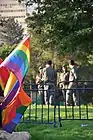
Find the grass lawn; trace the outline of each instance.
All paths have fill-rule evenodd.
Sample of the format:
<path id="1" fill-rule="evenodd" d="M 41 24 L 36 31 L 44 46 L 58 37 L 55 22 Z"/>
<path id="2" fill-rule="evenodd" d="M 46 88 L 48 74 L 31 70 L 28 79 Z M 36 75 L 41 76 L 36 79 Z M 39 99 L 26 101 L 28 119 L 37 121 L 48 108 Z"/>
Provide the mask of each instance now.
<path id="1" fill-rule="evenodd" d="M 66 120 L 62 121 L 62 127 L 58 128 L 59 127 L 54 128 L 52 124 L 44 125 L 46 124 L 31 124 L 30 122 L 28 123 L 20 123 L 17 127 L 17 131 L 26 131 L 30 132 L 30 133 L 32 137 L 31 139 L 34 140 L 93 140 L 93 121 L 91 120 Z M 31 109 L 30 107 L 31 111 L 29 115 L 29 107 L 25 113 L 25 117 L 24 118 L 28 120 L 29 116 L 30 115 L 31 115 L 30 118 L 33 123 L 35 120 L 35 118 L 37 122 L 40 122 L 42 118 L 42 106 L 38 105 L 37 106 L 33 105 L 32 104 Z M 47 106 L 43 106 L 43 122 L 47 122 L 48 114 L 48 110 Z M 87 118 L 86 111 L 86 106 L 81 106 L 81 117 L 82 119 Z M 54 112 L 53 106 L 50 106 L 49 110 L 49 116 L 50 122 L 53 121 L 53 110 Z M 88 107 L 88 117 L 91 119 L 93 119 L 93 107 Z M 72 118 L 73 114 L 72 113 L 72 108 L 68 106 L 67 111 L 68 118 Z M 79 109 L 80 108 L 76 107 L 74 109 L 74 118 L 79 118 Z M 60 114 L 63 119 L 65 118 L 65 110 L 64 106 L 61 106 L 61 114 Z M 83 124 L 87 124 L 87 126 L 83 127 L 81 125 Z M 58 116 L 58 115 L 57 111 L 56 114 L 56 120 Z M 34 117 L 37 116 L 37 118 Z"/>
<path id="2" fill-rule="evenodd" d="M 26 130 L 26 131 L 30 132 L 30 133 L 32 136 L 32 138 L 30 139 L 35 140 L 93 140 L 93 121 L 76 121 L 72 120 L 70 121 L 63 121 L 63 126 L 59 128 L 53 128 L 52 125 L 44 125 L 38 124 L 40 125 L 25 124 L 21 124 L 17 127 L 17 131 L 22 131 Z M 84 127 L 81 127 L 82 122 L 83 123 L 88 125 Z"/>
<path id="3" fill-rule="evenodd" d="M 42 109 L 42 105 L 31 105 L 31 108 L 28 108 L 25 113 L 24 118 L 24 120 L 28 120 L 29 122 L 29 118 L 33 123 L 34 121 L 41 122 L 43 119 L 43 122 L 48 122 L 48 118 L 50 123 L 53 122 L 54 116 L 54 106 L 49 106 L 49 107 L 45 105 L 44 104 Z M 93 106 L 89 106 L 83 105 L 82 106 L 78 107 L 80 106 L 71 107 L 73 106 L 67 106 L 65 109 L 65 106 L 60 106 L 60 117 L 63 119 L 81 119 L 79 118 L 84 119 L 93 119 Z M 58 107 L 56 107 L 56 114 L 55 112 L 56 121 L 58 121 Z"/>

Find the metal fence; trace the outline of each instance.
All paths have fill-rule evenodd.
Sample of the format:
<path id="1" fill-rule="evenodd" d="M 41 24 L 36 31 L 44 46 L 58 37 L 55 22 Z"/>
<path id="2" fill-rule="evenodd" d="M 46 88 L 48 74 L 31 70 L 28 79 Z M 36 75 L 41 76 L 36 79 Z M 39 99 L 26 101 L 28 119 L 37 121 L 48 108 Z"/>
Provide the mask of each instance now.
<path id="1" fill-rule="evenodd" d="M 77 86 L 73 86 L 72 88 L 68 89 L 67 88 L 63 89 L 60 85 L 61 85 L 61 82 L 56 85 L 58 86 L 56 86 L 52 84 L 45 84 L 37 85 L 33 83 L 24 84 L 24 88 L 27 94 L 31 97 L 33 101 L 26 111 L 23 117 L 22 122 L 33 123 L 49 124 L 53 124 L 54 128 L 57 124 L 60 128 L 61 124 L 61 121 L 64 120 L 93 120 L 93 81 L 78 81 Z M 70 97 L 70 103 L 68 106 L 66 103 L 67 90 L 71 90 Z M 73 102 L 73 94 L 78 95 L 78 103 L 76 106 Z M 47 93 L 47 104 L 44 103 L 46 96 Z M 65 94 L 65 98 L 64 96 Z"/>

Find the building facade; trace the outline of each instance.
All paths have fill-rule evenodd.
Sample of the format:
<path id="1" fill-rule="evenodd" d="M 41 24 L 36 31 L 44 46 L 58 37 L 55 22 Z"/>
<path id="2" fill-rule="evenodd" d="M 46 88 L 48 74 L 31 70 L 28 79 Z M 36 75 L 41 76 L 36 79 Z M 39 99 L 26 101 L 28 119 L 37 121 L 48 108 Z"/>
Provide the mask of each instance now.
<path id="1" fill-rule="evenodd" d="M 19 23 L 20 24 L 21 24 L 24 29 L 25 32 L 26 30 L 26 26 L 25 22 L 26 14 L 26 7 L 24 3 L 20 3 L 22 4 L 18 3 L 18 0 L 0 0 L 0 17 L 3 18 L 7 18 L 14 17 L 16 21 L 17 20 Z"/>

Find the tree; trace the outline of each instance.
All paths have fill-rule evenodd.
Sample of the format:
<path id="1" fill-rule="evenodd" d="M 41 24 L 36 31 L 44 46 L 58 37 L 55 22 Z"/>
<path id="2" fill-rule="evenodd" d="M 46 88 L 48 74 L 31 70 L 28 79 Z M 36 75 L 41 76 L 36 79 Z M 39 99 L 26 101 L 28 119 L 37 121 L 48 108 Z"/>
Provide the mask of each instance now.
<path id="1" fill-rule="evenodd" d="M 40 40 L 44 43 L 44 47 L 51 47 L 55 53 L 55 51 L 58 51 L 63 55 L 64 54 L 68 54 L 76 56 L 79 58 L 78 55 L 84 56 L 88 57 L 86 56 L 93 51 L 92 47 L 93 43 L 92 39 L 93 37 L 93 1 L 91 0 L 46 0 L 28 0 L 27 3 L 33 5 L 35 5 L 33 15 L 27 18 L 27 20 L 29 28 L 33 29 L 37 34 L 41 36 Z"/>
<path id="2" fill-rule="evenodd" d="M 17 20 L 16 22 L 14 18 L 9 18 L 7 19 L 1 19 L 0 24 L 0 35 L 1 41 L 5 44 L 11 45 L 11 46 L 15 44 L 16 45 L 21 41 L 23 37 L 23 33 L 24 29 L 22 27 L 18 22 Z"/>
<path id="3" fill-rule="evenodd" d="M 6 57 L 14 50 L 15 46 L 13 46 L 3 45 L 0 49 L 0 59 L 1 57 L 4 61 Z"/>
<path id="4" fill-rule="evenodd" d="M 47 55 L 47 50 L 50 49 L 54 55 L 50 55 L 55 58 L 57 63 L 60 61 L 68 61 L 69 58 L 73 58 L 77 60 L 79 64 L 83 65 L 84 67 L 85 68 L 81 71 L 83 72 L 80 71 L 80 75 L 84 75 L 84 79 L 92 78 L 92 73 L 91 76 L 89 71 L 88 73 L 88 70 L 92 72 L 93 70 L 91 69 L 93 66 L 93 57 L 91 57 L 93 54 L 93 1 L 91 0 L 26 0 L 26 6 L 32 5 L 34 8 L 32 15 L 28 16 L 26 21 L 27 21 L 29 29 L 33 30 L 34 34 L 34 38 L 35 38 L 35 34 L 39 36 L 39 41 L 41 45 L 46 52 Z M 60 60 L 57 61 L 58 56 L 59 53 L 60 55 Z M 85 69 L 86 66 L 87 68 L 86 72 Z"/>
<path id="5" fill-rule="evenodd" d="M 34 79 L 36 76 L 37 71 L 38 73 L 38 69 L 41 65 L 41 67 L 45 67 L 45 63 L 46 63 L 48 59 L 52 59 L 53 58 L 53 54 L 51 50 L 49 49 L 51 48 L 44 49 L 42 42 L 40 42 L 40 36 L 34 32 L 32 30 L 31 33 L 31 53 L 32 51 L 31 56 L 31 70 L 30 68 L 31 76 L 32 74 Z"/>

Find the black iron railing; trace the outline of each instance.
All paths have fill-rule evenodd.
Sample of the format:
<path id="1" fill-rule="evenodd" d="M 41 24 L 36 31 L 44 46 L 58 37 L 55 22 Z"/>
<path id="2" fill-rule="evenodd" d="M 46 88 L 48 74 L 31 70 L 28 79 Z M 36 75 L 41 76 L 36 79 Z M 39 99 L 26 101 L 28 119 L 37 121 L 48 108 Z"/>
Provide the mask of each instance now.
<path id="1" fill-rule="evenodd" d="M 61 85 L 60 87 L 61 82 L 56 85 L 56 86 L 53 84 L 47 84 L 37 85 L 33 83 L 24 84 L 24 88 L 27 94 L 31 97 L 33 101 L 26 111 L 23 117 L 22 122 L 34 123 L 49 124 L 53 124 L 54 127 L 57 123 L 59 127 L 60 125 L 61 127 L 61 121 L 64 120 L 93 120 L 93 81 L 78 81 L 76 85 L 69 89 L 67 88 L 63 89 Z M 67 90 L 71 91 L 69 96 L 71 99 L 69 104 L 67 104 L 66 98 L 67 94 Z M 77 102 L 77 104 L 76 105 L 74 101 L 73 103 L 73 94 L 78 95 Z M 46 105 L 45 98 L 46 98 L 45 96 L 47 92 L 47 103 Z M 48 85 L 48 88 L 46 88 L 46 85 Z M 63 94 L 64 91 L 65 97 Z"/>

